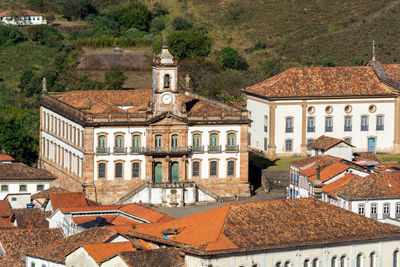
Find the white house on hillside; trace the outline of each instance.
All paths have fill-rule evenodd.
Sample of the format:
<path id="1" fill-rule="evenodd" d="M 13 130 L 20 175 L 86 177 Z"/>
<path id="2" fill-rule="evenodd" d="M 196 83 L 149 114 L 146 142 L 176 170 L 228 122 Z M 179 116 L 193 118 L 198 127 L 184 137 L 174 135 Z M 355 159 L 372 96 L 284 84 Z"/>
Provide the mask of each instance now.
<path id="1" fill-rule="evenodd" d="M 356 147 L 356 151 L 361 151 L 396 153 L 400 153 L 400 100 L 399 96 L 400 64 L 386 64 L 382 65 L 376 61 L 372 61 L 366 66 L 330 67 L 294 67 L 264 81 L 244 89 L 247 99 L 247 108 L 251 115 L 252 124 L 249 128 L 249 146 L 254 149 L 266 153 L 269 157 L 311 154 L 308 145 L 319 136 L 324 135 L 342 139 Z"/>
<path id="2" fill-rule="evenodd" d="M 1 12 L 0 15 L 0 19 L 2 23 L 6 24 L 22 26 L 35 25 L 47 24 L 47 22 L 43 15 L 38 13 L 31 10 L 6 10 L 8 11 Z"/>
<path id="3" fill-rule="evenodd" d="M 353 155 L 353 148 L 355 147 L 344 140 L 323 135 L 310 143 L 308 150 L 311 148 L 312 152 L 312 156 L 321 155 L 330 155 L 335 157 L 342 158 L 348 161 L 352 161 Z"/>

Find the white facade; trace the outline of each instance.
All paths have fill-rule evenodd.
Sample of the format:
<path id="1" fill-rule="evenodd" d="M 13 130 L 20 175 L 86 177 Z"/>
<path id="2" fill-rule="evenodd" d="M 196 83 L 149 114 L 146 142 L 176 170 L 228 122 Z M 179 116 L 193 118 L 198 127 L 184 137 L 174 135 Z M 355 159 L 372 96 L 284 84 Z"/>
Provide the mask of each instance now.
<path id="1" fill-rule="evenodd" d="M 311 267 L 313 262 L 316 261 L 316 267 L 332 267 L 332 261 L 336 262 L 334 266 L 339 266 L 340 261 L 343 257 L 344 267 L 356 267 L 357 257 L 360 259 L 361 266 L 388 267 L 392 267 L 395 253 L 397 257 L 397 267 L 400 263 L 399 258 L 399 241 L 379 241 L 361 242 L 357 244 L 333 244 L 330 246 L 317 246 L 313 248 L 303 247 L 305 248 L 290 248 L 283 250 L 268 251 L 264 252 L 243 254 L 229 254 L 224 257 L 219 255 L 208 258 L 201 258 L 197 256 L 186 254 L 185 259 L 186 267 L 212 266 L 217 267 L 238 267 L 240 266 L 275 267 L 279 266 L 284 267 L 303 267 L 305 262 L 308 261 L 308 266 Z"/>
<path id="2" fill-rule="evenodd" d="M 325 151 L 324 151 L 313 149 L 311 154 L 312 156 L 321 155 L 330 155 L 335 157 L 342 158 L 348 161 L 352 161 L 353 153 L 353 148 L 349 145 L 346 144 L 342 142 L 328 149 Z"/>
<path id="3" fill-rule="evenodd" d="M 5 199 L 7 195 L 16 194 L 31 194 L 31 195 L 41 191 L 49 188 L 51 183 L 51 181 L 47 180 L 17 180 L 13 181 L 3 180 L 0 183 L 0 189 L 1 187 L 0 195 L 0 199 L 4 200 Z"/>
<path id="4" fill-rule="evenodd" d="M 33 15 L 31 16 L 9 16 L 1 17 L 1 22 L 5 24 L 12 25 L 25 25 L 23 26 L 30 25 L 36 25 L 47 24 L 46 18 L 45 20 L 42 15 Z"/>
<path id="5" fill-rule="evenodd" d="M 323 135 L 329 136 L 346 140 L 356 147 L 355 151 L 390 152 L 394 151 L 395 107 L 395 99 L 390 97 L 382 98 L 323 99 L 295 100 L 277 100 L 272 102 L 262 98 L 247 95 L 247 107 L 251 115 L 252 122 L 249 131 L 251 138 L 250 147 L 268 154 L 268 150 L 276 148 L 275 152 L 277 156 L 287 156 L 305 154 L 311 154 L 310 151 L 305 152 L 307 143 Z M 287 132 L 286 125 L 286 118 L 292 118 L 292 129 Z M 326 128 L 326 118 L 331 118 L 332 124 L 332 129 Z M 367 117 L 367 125 L 362 129 L 361 121 L 363 116 Z M 351 121 L 350 127 L 345 128 L 345 117 L 349 117 Z M 383 125 L 377 125 L 377 116 L 383 116 Z M 313 118 L 314 122 L 314 127 L 308 127 L 308 118 Z M 275 109 L 275 117 L 271 123 L 270 110 Z M 286 141 L 289 140 L 293 143 L 288 150 Z M 271 144 L 271 138 L 275 139 L 275 143 Z M 269 149 L 265 144 L 267 142 Z M 271 129 L 274 130 L 271 134 Z"/>

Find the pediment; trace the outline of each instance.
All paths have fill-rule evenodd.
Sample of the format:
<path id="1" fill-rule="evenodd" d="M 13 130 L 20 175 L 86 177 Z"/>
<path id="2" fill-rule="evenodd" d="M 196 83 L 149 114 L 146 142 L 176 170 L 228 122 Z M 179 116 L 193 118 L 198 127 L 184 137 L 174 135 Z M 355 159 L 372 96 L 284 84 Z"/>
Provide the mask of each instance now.
<path id="1" fill-rule="evenodd" d="M 177 116 L 171 113 L 164 113 L 151 119 L 149 125 L 155 126 L 156 125 L 169 125 L 167 126 L 176 125 L 187 125 L 187 119 L 182 117 Z"/>

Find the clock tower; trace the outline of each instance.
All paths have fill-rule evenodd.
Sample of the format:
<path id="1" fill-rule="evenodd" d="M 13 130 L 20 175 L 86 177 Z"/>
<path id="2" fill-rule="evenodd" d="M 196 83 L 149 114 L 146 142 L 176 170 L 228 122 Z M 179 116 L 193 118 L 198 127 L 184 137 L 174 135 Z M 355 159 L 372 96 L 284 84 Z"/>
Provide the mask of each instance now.
<path id="1" fill-rule="evenodd" d="M 181 115 L 182 104 L 180 100 L 180 95 L 177 88 L 178 70 L 178 66 L 176 61 L 172 55 L 171 55 L 165 42 L 160 53 L 153 61 L 153 100 L 154 114 L 158 115 L 165 112 L 170 112 L 175 114 L 179 116 Z"/>

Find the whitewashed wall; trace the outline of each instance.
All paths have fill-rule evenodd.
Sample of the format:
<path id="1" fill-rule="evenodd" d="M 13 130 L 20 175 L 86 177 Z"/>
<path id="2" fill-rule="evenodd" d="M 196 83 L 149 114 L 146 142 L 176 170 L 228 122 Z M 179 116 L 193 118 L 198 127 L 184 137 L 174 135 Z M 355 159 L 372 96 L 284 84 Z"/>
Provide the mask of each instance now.
<path id="1" fill-rule="evenodd" d="M 269 143 L 269 139 L 270 123 L 269 125 L 270 118 L 269 101 L 263 99 L 264 104 L 258 101 L 255 101 L 253 97 L 248 97 L 247 102 L 247 108 L 251 115 L 251 121 L 252 119 L 251 127 L 247 127 L 250 134 L 251 143 L 250 147 L 260 150 L 264 151 L 264 138 L 267 138 Z M 264 117 L 268 115 L 268 132 L 264 132 Z"/>
<path id="2" fill-rule="evenodd" d="M 44 190 L 49 188 L 51 183 L 47 180 L 35 180 L 37 181 L 28 180 L 22 181 L 24 180 L 18 181 L 4 181 L 4 180 L 0 182 L 0 187 L 1 189 L 1 185 L 7 185 L 8 187 L 8 191 L 6 191 L 0 192 L 0 199 L 4 200 L 6 196 L 10 194 L 25 193 L 34 194 L 40 191 L 37 190 L 37 185 L 42 185 L 44 186 Z M 25 191 L 20 191 L 20 185 L 26 185 L 27 190 Z"/>

